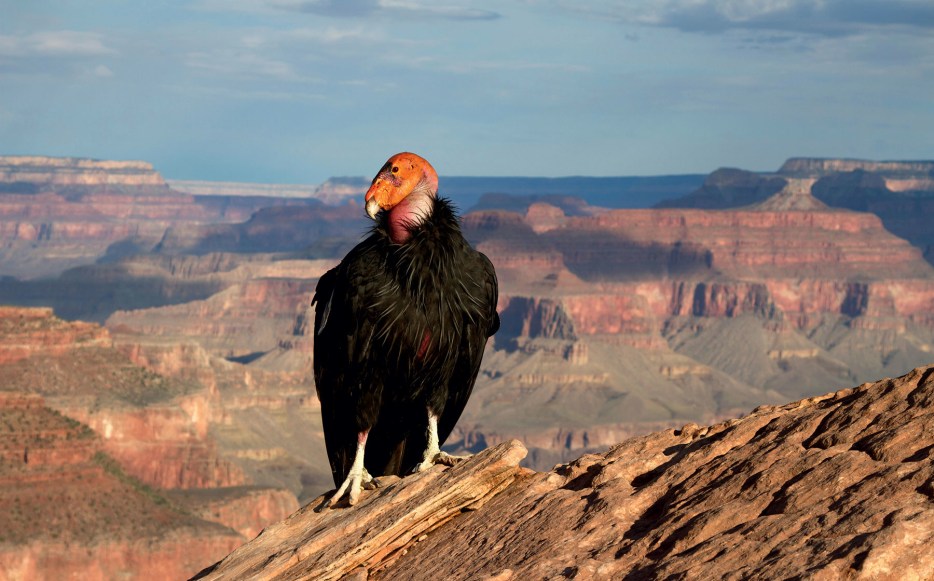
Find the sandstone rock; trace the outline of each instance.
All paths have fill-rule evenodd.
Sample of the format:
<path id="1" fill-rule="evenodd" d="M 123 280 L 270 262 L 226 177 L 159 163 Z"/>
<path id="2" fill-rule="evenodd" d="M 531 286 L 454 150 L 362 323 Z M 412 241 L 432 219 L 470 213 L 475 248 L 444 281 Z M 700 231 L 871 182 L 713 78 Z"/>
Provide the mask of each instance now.
<path id="1" fill-rule="evenodd" d="M 828 210 L 828 206 L 810 194 L 816 178 L 786 178 L 786 185 L 782 190 L 760 203 L 755 205 L 754 208 L 761 211 L 823 211 Z"/>
<path id="2" fill-rule="evenodd" d="M 727 209 L 761 203 L 760 209 L 820 209 L 820 202 L 835 207 L 873 213 L 881 219 L 887 230 L 909 241 L 923 251 L 934 244 L 934 230 L 929 227 L 934 219 L 934 161 L 876 161 L 845 159 L 791 158 L 775 173 L 759 173 L 723 168 L 712 173 L 701 188 L 679 199 L 665 200 L 656 207 L 670 208 L 682 207 Z M 816 180 L 810 196 L 804 197 L 779 194 L 772 199 L 767 199 L 783 188 L 787 180 Z"/>
<path id="3" fill-rule="evenodd" d="M 355 509 L 322 509 L 326 497 L 320 497 L 284 521 L 267 528 L 241 551 L 233 553 L 220 563 L 202 572 L 197 578 L 210 579 L 281 578 L 336 579 L 355 572 L 359 568 L 378 569 L 403 555 L 406 547 L 421 541 L 433 531 L 464 512 L 478 509 L 489 499 L 528 472 L 516 467 L 526 452 L 520 443 L 512 441 L 491 449 L 448 470 L 442 470 L 440 466 L 401 481 L 396 477 L 382 478 L 379 490 L 365 496 Z"/>
<path id="4" fill-rule="evenodd" d="M 165 498 L 123 472 L 115 461 L 102 452 L 103 444 L 91 429 L 47 407 L 42 397 L 32 394 L 0 392 L 0 579 L 18 580 L 70 578 L 76 576 L 89 580 L 124 578 L 176 578 L 221 556 L 238 546 L 243 539 L 230 529 L 192 517 L 166 502 Z"/>
<path id="5" fill-rule="evenodd" d="M 66 322 L 54 317 L 51 308 L 27 308 L 0 306 L 0 365 L 22 360 L 38 353 L 59 355 L 76 349 L 111 346 L 112 342 L 109 333 L 98 325 L 81 322 Z"/>
<path id="6" fill-rule="evenodd" d="M 0 392 L 15 391 L 44 395 L 49 406 L 69 417 L 88 425 L 101 436 L 103 449 L 120 461 L 127 472 L 151 486 L 165 488 L 243 485 L 245 477 L 238 467 L 219 457 L 215 440 L 207 433 L 212 406 L 211 395 L 193 383 L 162 377 L 137 366 L 113 347 L 110 334 L 98 325 L 81 322 L 67 322 L 54 317 L 49 309 L 26 309 L 0 308 Z"/>
<path id="7" fill-rule="evenodd" d="M 854 159 L 824 158 L 790 158 L 779 168 L 779 173 L 788 174 L 822 175 L 859 170 L 889 174 L 916 174 L 929 175 L 934 169 L 934 161 L 877 161 Z"/>
<path id="8" fill-rule="evenodd" d="M 109 332 L 95 324 L 58 320 L 50 309 L 0 308 L 0 579 L 58 579 L 79 574 L 88 580 L 122 578 L 178 578 L 212 562 L 298 508 L 295 492 L 243 485 L 250 479 L 238 465 L 241 456 L 219 452 L 212 428 L 242 408 L 254 413 L 258 408 L 287 409 L 291 419 L 313 433 L 319 413 L 307 385 L 290 397 L 268 392 L 273 383 L 261 377 L 265 371 L 256 370 L 252 373 L 268 390 L 231 398 L 229 408 L 219 405 L 220 390 L 248 382 L 241 365 L 224 362 L 229 369 L 219 368 L 198 345 L 114 345 Z M 130 359 L 179 376 L 177 380 L 160 376 L 134 364 Z M 274 471 L 291 474 L 294 470 L 273 458 Z M 315 439 L 304 432 L 295 436 L 305 448 Z M 213 389 L 203 390 L 193 381 L 211 379 Z M 296 445 L 282 437 L 277 441 L 293 450 Z M 326 459 L 316 462 L 326 471 Z"/>
<path id="9" fill-rule="evenodd" d="M 934 365 L 902 376 L 780 406 L 762 406 L 743 418 L 705 427 L 694 424 L 625 441 L 604 454 L 591 454 L 544 474 L 515 468 L 524 451 L 517 442 L 504 443 L 450 469 L 435 468 L 367 492 L 358 506 L 314 512 L 324 496 L 265 532 L 198 576 L 205 579 L 324 579 L 345 576 L 357 579 L 497 579 L 584 578 L 588 579 L 711 578 L 921 579 L 934 577 Z"/>
<path id="10" fill-rule="evenodd" d="M 150 163 L 28 156 L 0 156 L 0 274 L 28 278 L 56 276 L 67 269 L 94 262 L 102 258 L 113 259 L 151 250 L 165 237 L 167 230 L 182 232 L 202 226 L 245 221 L 262 208 L 281 205 L 300 207 L 321 203 L 305 198 L 250 196 L 196 196 L 172 190 Z"/>

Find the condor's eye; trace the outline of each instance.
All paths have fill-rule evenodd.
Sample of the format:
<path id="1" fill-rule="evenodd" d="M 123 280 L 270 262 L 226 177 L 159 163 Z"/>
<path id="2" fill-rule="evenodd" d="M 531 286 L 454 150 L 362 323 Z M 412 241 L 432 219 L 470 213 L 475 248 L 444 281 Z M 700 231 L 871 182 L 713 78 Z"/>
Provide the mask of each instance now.
<path id="1" fill-rule="evenodd" d="M 398 173 L 399 169 L 399 167 L 398 166 L 394 166 L 391 168 L 391 172 L 394 173 Z"/>

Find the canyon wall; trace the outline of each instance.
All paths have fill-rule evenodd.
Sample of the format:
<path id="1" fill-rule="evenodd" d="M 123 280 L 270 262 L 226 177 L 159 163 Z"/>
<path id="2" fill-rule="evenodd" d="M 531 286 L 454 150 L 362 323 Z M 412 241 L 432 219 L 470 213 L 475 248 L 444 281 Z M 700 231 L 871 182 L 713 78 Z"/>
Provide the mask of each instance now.
<path id="1" fill-rule="evenodd" d="M 164 497 L 126 474 L 106 453 L 98 435 L 86 426 L 48 407 L 40 395 L 0 391 L 0 576 L 6 579 L 54 579 L 80 575 L 83 579 L 102 580 L 128 575 L 140 578 L 183 577 L 234 549 L 246 539 L 232 530 L 189 516 L 167 502 Z"/>
<path id="2" fill-rule="evenodd" d="M 859 170 L 884 173 L 923 174 L 931 175 L 934 170 L 934 161 L 877 161 L 853 159 L 825 158 L 789 158 L 781 167 L 778 172 L 784 174 L 824 174 L 855 171 Z"/>
<path id="3" fill-rule="evenodd" d="M 108 579 L 123 575 L 141 577 L 183 577 L 230 550 L 298 507 L 294 493 L 281 488 L 245 487 L 250 481 L 243 469 L 220 452 L 211 426 L 228 418 L 219 398 L 218 385 L 201 386 L 198 373 L 182 373 L 179 379 L 166 378 L 136 365 L 116 346 L 108 331 L 95 324 L 57 320 L 50 310 L 4 307 L 0 309 L 0 515 L 0 576 L 11 578 L 56 578 L 78 572 L 90 579 Z M 197 360 L 199 347 L 188 352 L 189 362 Z M 163 358 L 161 364 L 170 370 L 175 368 Z"/>
<path id="4" fill-rule="evenodd" d="M 102 260 L 112 261 L 128 255 L 150 251 L 159 243 L 170 228 L 244 221 L 261 208 L 280 205 L 305 206 L 322 202 L 305 198 L 266 197 L 259 191 L 250 196 L 196 196 L 171 189 L 150 164 L 143 162 L 104 161 L 70 158 L 10 156 L 0 158 L 0 274 L 26 279 L 54 276 L 70 268 Z"/>
<path id="5" fill-rule="evenodd" d="M 928 226 L 934 219 L 934 161 L 892 161 L 882 162 L 862 160 L 794 158 L 787 161 L 777 173 L 758 173 L 735 169 L 720 169 L 709 175 L 702 187 L 680 198 L 662 201 L 657 207 L 672 207 L 717 209 L 740 208 L 763 202 L 784 187 L 790 181 L 804 179 L 815 180 L 811 192 L 815 198 L 829 206 L 867 212 L 877 215 L 888 230 L 915 245 L 929 261 L 934 247 L 934 231 Z"/>

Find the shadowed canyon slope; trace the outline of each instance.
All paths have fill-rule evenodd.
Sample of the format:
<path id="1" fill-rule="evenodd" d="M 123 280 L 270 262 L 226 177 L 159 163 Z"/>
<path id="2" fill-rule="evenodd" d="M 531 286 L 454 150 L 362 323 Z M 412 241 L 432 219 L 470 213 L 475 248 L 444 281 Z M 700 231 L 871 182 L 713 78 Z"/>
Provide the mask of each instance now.
<path id="1" fill-rule="evenodd" d="M 115 345 L 109 332 L 96 324 L 63 321 L 54 317 L 49 309 L 0 308 L 0 577 L 7 579 L 55 579 L 78 575 L 85 579 L 142 578 L 180 578 L 218 558 L 298 507 L 295 495 L 287 490 L 252 485 L 247 472 L 230 459 L 221 458 L 210 426 L 225 416 L 217 386 L 209 383 L 210 377 L 166 378 L 133 363 L 136 353 Z"/>
<path id="2" fill-rule="evenodd" d="M 589 579 L 711 578 L 925 579 L 934 575 L 934 469 L 931 440 L 934 429 L 934 367 L 924 367 L 906 375 L 780 406 L 762 406 L 747 416 L 705 427 L 693 424 L 624 441 L 603 454 L 588 455 L 544 474 L 517 467 L 526 450 L 517 441 L 503 443 L 451 468 L 438 467 L 404 479 L 389 478 L 375 491 L 366 492 L 357 506 L 316 511 L 325 498 L 320 497 L 199 575 L 200 579 L 496 579 L 580 578 Z"/>
<path id="3" fill-rule="evenodd" d="M 110 579 L 126 576 L 141 578 L 180 578 L 210 559 L 210 555 L 222 555 L 244 542 L 242 537 L 226 527 L 193 517 L 168 504 L 161 495 L 125 473 L 117 462 L 104 452 L 100 437 L 89 428 L 47 407 L 41 396 L 0 391 L 0 577 L 7 579 L 65 579 L 77 574 L 86 579 Z"/>

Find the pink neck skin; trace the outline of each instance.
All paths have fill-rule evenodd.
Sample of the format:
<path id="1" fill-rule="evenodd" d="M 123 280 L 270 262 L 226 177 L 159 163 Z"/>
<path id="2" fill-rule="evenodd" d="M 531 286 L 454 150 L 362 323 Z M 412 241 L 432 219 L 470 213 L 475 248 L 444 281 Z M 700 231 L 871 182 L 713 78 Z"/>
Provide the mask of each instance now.
<path id="1" fill-rule="evenodd" d="M 406 242 L 411 236 L 409 229 L 422 223 L 431 215 L 435 193 L 429 189 L 422 187 L 420 183 L 413 191 L 389 211 L 389 232 L 392 242 L 398 244 Z"/>

